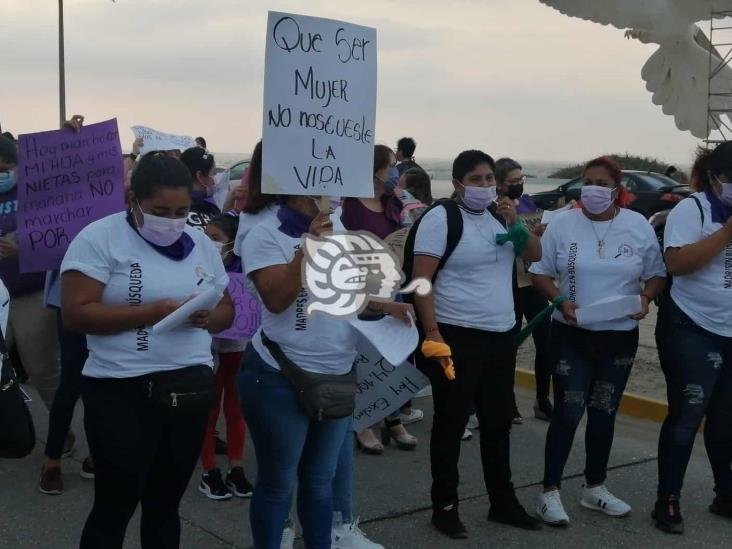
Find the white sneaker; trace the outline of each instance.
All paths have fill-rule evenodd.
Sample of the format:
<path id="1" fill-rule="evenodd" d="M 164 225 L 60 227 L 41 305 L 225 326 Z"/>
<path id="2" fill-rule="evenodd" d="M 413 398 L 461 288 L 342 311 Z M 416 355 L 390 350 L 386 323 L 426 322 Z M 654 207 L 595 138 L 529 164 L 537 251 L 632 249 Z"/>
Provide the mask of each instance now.
<path id="1" fill-rule="evenodd" d="M 286 527 L 283 531 L 280 547 L 280 549 L 293 549 L 294 545 L 295 537 L 295 533 L 294 529 L 290 527 Z"/>
<path id="2" fill-rule="evenodd" d="M 586 508 L 602 512 L 608 516 L 617 517 L 624 517 L 630 514 L 632 509 L 628 504 L 616 497 L 608 491 L 604 484 L 590 488 L 584 487 L 579 503 Z"/>
<path id="3" fill-rule="evenodd" d="M 538 517 L 547 524 L 554 526 L 566 526 L 570 523 L 569 518 L 563 507 L 560 496 L 559 490 L 553 490 L 548 492 L 542 492 L 539 496 L 536 511 Z"/>
<path id="4" fill-rule="evenodd" d="M 385 549 L 382 545 L 373 542 L 368 539 L 364 533 L 358 526 L 358 519 L 350 524 L 343 524 L 339 526 L 334 526 L 331 533 L 331 538 L 332 542 L 331 549 Z"/>
<path id="5" fill-rule="evenodd" d="M 467 429 L 473 430 L 479 428 L 479 423 L 476 414 L 471 414 L 469 418 L 467 424 Z"/>
<path id="6" fill-rule="evenodd" d="M 468 429 L 466 428 L 463 435 L 461 437 L 461 441 L 468 441 L 472 440 L 473 434 L 472 436 L 472 432 Z"/>
<path id="7" fill-rule="evenodd" d="M 403 425 L 411 424 L 423 420 L 424 416 L 423 411 L 418 409 L 412 408 L 409 414 L 400 413 L 400 420 Z"/>

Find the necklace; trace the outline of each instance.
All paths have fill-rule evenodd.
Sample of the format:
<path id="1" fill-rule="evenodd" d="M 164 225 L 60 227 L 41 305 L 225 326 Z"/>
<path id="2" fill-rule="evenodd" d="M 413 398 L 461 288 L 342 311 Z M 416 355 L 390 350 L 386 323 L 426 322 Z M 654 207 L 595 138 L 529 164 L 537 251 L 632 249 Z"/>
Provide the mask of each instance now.
<path id="1" fill-rule="evenodd" d="M 616 207 L 614 210 L 613 216 L 610 221 L 610 223 L 602 238 L 600 238 L 595 227 L 595 222 L 589 218 L 593 232 L 596 238 L 598 247 L 597 246 L 598 255 L 601 259 L 605 259 L 604 245 L 605 247 L 605 240 L 613 226 L 614 220 L 617 216 L 618 211 Z"/>

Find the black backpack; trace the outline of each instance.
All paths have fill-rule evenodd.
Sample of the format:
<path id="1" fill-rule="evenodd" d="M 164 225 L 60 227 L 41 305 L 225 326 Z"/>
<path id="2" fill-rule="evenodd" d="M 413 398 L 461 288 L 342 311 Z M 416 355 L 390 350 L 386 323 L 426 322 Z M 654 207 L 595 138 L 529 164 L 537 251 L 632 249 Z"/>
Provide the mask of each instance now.
<path id="1" fill-rule="evenodd" d="M 447 198 L 435 201 L 412 226 L 405 241 L 402 268 L 405 278 L 404 287 L 411 282 L 414 262 L 414 247 L 416 234 L 422 219 L 431 210 L 438 207 L 444 207 L 447 215 L 447 230 L 446 249 L 439 262 L 431 281 L 433 285 L 439 272 L 444 266 L 459 243 L 463 233 L 463 220 L 459 205 L 456 201 Z M 506 220 L 497 213 L 497 205 L 493 202 L 487 210 L 495 218 L 506 228 Z M 409 303 L 413 303 L 413 294 L 404 294 L 404 300 Z"/>

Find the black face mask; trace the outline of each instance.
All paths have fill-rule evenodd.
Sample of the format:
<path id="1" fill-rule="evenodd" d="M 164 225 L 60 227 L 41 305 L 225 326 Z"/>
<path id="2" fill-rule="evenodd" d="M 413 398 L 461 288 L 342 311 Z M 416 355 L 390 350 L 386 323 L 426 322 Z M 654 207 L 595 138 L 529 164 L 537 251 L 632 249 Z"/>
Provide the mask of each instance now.
<path id="1" fill-rule="evenodd" d="M 524 193 L 524 184 L 518 184 L 516 185 L 512 185 L 508 186 L 508 189 L 506 195 L 509 199 L 515 200 L 519 199 Z"/>

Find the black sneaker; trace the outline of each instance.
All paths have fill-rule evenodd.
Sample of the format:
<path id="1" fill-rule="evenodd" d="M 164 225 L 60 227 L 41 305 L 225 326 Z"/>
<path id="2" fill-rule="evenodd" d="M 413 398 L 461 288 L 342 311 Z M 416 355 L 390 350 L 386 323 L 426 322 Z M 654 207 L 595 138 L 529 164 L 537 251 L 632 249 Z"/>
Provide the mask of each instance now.
<path id="1" fill-rule="evenodd" d="M 712 503 L 709 507 L 710 512 L 717 515 L 728 518 L 732 518 L 732 497 L 722 497 L 717 495 Z"/>
<path id="2" fill-rule="evenodd" d="M 253 494 L 253 487 L 246 477 L 242 467 L 232 467 L 227 475 L 226 481 L 226 485 L 231 492 L 236 496 L 242 498 L 250 498 Z"/>
<path id="3" fill-rule="evenodd" d="M 221 473 L 219 469 L 215 469 L 203 474 L 198 488 L 201 493 L 214 500 L 224 500 L 232 498 L 232 494 L 227 489 L 222 479 Z"/>
<path id="4" fill-rule="evenodd" d="M 453 539 L 464 539 L 468 537 L 467 530 L 460 520 L 457 508 L 454 504 L 439 510 L 433 510 L 432 523 L 438 531 Z"/>
<path id="5" fill-rule="evenodd" d="M 228 455 L 228 446 L 227 442 L 220 438 L 217 433 L 215 436 L 215 455 Z"/>
<path id="6" fill-rule="evenodd" d="M 85 479 L 94 480 L 95 476 L 95 471 L 94 464 L 93 460 L 91 456 L 87 456 L 82 463 L 82 467 L 80 471 L 80 476 Z"/>
<path id="7" fill-rule="evenodd" d="M 684 531 L 684 522 L 680 510 L 679 499 L 675 496 L 666 496 L 658 499 L 651 515 L 657 528 L 662 531 L 673 534 L 682 534 Z"/>
<path id="8" fill-rule="evenodd" d="M 497 501 L 492 500 L 488 516 L 489 520 L 522 529 L 527 530 L 540 530 L 542 527 L 542 521 L 528 514 L 516 497 L 514 492 L 511 491 Z"/>

